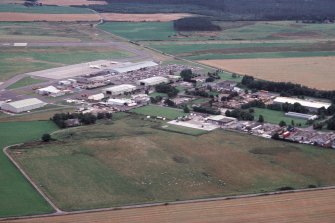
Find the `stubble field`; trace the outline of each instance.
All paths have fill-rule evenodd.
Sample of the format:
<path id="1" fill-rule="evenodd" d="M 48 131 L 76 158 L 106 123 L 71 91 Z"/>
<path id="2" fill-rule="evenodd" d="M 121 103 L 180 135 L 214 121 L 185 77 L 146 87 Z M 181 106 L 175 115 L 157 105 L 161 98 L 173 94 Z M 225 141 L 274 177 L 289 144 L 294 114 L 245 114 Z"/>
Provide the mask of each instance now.
<path id="1" fill-rule="evenodd" d="M 257 78 L 273 81 L 278 81 L 298 83 L 314 88 L 326 90 L 335 90 L 335 74 L 334 76 L 335 57 L 306 57 L 304 58 L 268 58 L 246 59 L 211 60 L 206 60 L 198 61 L 204 64 L 227 70 L 228 71 L 243 74 L 251 75 Z"/>

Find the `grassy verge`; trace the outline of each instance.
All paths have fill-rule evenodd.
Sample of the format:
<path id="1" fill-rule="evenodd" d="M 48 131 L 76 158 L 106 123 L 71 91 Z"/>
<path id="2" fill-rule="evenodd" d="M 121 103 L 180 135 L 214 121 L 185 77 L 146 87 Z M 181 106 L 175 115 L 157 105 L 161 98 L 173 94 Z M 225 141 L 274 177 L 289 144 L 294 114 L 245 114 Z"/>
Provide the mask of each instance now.
<path id="1" fill-rule="evenodd" d="M 149 106 L 146 106 L 138 108 L 131 110 L 131 112 L 142 115 L 151 116 L 159 116 L 164 117 L 171 120 L 176 118 L 179 117 L 187 115 L 182 110 L 173 108 L 164 107 L 152 105 L 147 105 Z"/>
<path id="2" fill-rule="evenodd" d="M 35 84 L 46 82 L 43 80 L 37 79 L 30 77 L 24 77 L 24 78 L 9 86 L 7 89 L 12 89 L 28 86 Z"/>

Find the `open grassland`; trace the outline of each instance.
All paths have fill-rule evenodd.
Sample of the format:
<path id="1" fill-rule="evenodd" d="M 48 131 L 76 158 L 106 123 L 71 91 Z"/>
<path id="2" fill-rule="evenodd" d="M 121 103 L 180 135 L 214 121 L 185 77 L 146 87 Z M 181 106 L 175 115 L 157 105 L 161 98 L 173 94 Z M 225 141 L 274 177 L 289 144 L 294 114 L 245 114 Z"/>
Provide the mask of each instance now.
<path id="1" fill-rule="evenodd" d="M 12 89 L 28 86 L 35 84 L 46 82 L 43 80 L 30 77 L 25 77 L 21 79 L 15 83 L 9 86 L 7 89 Z"/>
<path id="2" fill-rule="evenodd" d="M 84 21 L 82 22 L 88 21 L 86 22 L 92 21 L 96 22 L 100 20 L 101 19 L 99 15 L 95 14 L 59 14 L 56 13 L 52 14 L 32 13 L 4 12 L 0 12 L 0 21 L 5 22 L 36 22 L 40 21 L 55 22 L 75 22 Z"/>
<path id="3" fill-rule="evenodd" d="M 92 11 L 86 8 L 56 6 L 43 6 L 27 7 L 23 5 L 11 4 L 0 4 L 0 12 L 23 13 L 28 13 L 55 14 L 94 14 Z M 14 13 L 13 16 L 15 15 Z"/>
<path id="4" fill-rule="evenodd" d="M 180 200 L 272 191 L 284 186 L 290 186 L 296 188 L 304 188 L 311 184 L 321 186 L 334 184 L 333 170 L 335 166 L 335 152 L 330 150 L 319 150 L 313 147 L 264 139 L 232 132 L 218 131 L 199 136 L 193 136 L 157 130 L 163 123 L 151 120 L 147 121 L 131 116 L 126 118 L 109 123 L 64 130 L 52 135 L 60 141 L 50 143 L 46 145 L 30 145 L 12 150 L 12 154 L 15 158 L 39 185 L 43 185 L 42 189 L 63 209 L 68 210 L 88 209 L 151 202 Z"/>
<path id="5" fill-rule="evenodd" d="M 106 5 L 107 3 L 106 1 L 102 0 L 94 0 L 96 1 L 88 0 L 40 0 L 38 1 L 44 5 L 49 5 L 66 6 L 73 6 L 90 5 Z"/>
<path id="6" fill-rule="evenodd" d="M 219 222 L 242 223 L 256 222 L 261 223 L 275 222 L 278 223 L 313 223 L 317 222 L 332 223 L 335 216 L 334 208 L 335 204 L 335 190 L 326 190 L 322 191 L 313 191 L 258 197 L 216 201 L 182 204 L 122 210 L 96 212 L 62 216 L 52 217 L 46 217 L 30 219 L 13 220 L 7 222 L 14 223 L 42 223 L 46 222 L 55 223 L 71 222 L 82 223 L 90 223 L 94 222 L 105 223 L 113 222 L 124 223 L 134 222 L 141 223 L 154 223 L 158 222 L 173 223 L 178 222 L 189 223 L 200 222 L 215 223 Z"/>
<path id="7" fill-rule="evenodd" d="M 22 122 L 0 123 L 0 146 L 1 150 L 0 157 L 0 201 L 0 217 L 10 216 L 38 214 L 51 212 L 52 208 L 47 203 L 33 188 L 6 157 L 2 151 L 2 149 L 6 146 L 18 143 L 39 139 L 42 134 L 54 131 L 58 128 L 50 121 L 38 121 L 34 122 Z"/>
<path id="8" fill-rule="evenodd" d="M 304 58 L 292 58 L 260 59 L 215 60 L 211 60 L 199 61 L 202 63 L 227 70 L 235 73 L 252 75 L 257 78 L 274 81 L 292 82 L 301 84 L 318 89 L 330 90 L 334 90 L 335 76 L 333 70 L 335 63 L 335 57 L 306 57 Z"/>
<path id="9" fill-rule="evenodd" d="M 6 48 L 0 49 L 0 66 L 2 69 L 0 76 L 0 81 L 6 80 L 18 74 L 24 73 L 56 67 L 84 62 L 86 62 L 103 59 L 117 59 L 132 56 L 132 54 L 127 52 L 117 50 L 113 48 L 107 47 L 98 47 L 94 48 L 84 47 L 79 48 L 73 47 L 69 48 L 57 47 L 50 47 L 46 48 Z"/>
<path id="10" fill-rule="evenodd" d="M 166 13 L 146 14 L 134 14 L 114 13 L 103 13 L 99 14 L 107 21 L 124 22 L 169 22 L 183 18 L 193 16 L 192 14 L 182 13 Z"/>
<path id="11" fill-rule="evenodd" d="M 149 116 L 153 116 L 153 117 L 157 116 L 164 117 L 168 119 L 174 119 L 187 115 L 182 110 L 173 108 L 157 106 L 153 105 L 150 105 L 146 106 L 138 108 L 131 110 L 131 112 L 142 115 Z M 164 95 L 159 95 L 162 96 Z"/>
<path id="12" fill-rule="evenodd" d="M 291 125 L 293 119 L 295 125 L 301 124 L 302 127 L 306 127 L 309 125 L 306 125 L 307 120 L 302 119 L 298 118 L 294 118 L 286 116 L 284 112 L 277 111 L 266 109 L 256 108 L 252 108 L 256 111 L 254 112 L 255 120 L 258 120 L 259 115 L 263 115 L 265 122 L 271 123 L 274 124 L 279 124 L 280 121 L 285 121 L 287 125 Z"/>
<path id="13" fill-rule="evenodd" d="M 136 23 L 128 22 L 112 22 L 108 23 L 104 23 L 98 27 L 106 31 L 125 38 L 132 40 L 166 40 L 171 36 L 175 35 L 175 31 L 173 29 L 173 22 L 163 22 L 165 23 L 158 22 L 140 22 Z"/>

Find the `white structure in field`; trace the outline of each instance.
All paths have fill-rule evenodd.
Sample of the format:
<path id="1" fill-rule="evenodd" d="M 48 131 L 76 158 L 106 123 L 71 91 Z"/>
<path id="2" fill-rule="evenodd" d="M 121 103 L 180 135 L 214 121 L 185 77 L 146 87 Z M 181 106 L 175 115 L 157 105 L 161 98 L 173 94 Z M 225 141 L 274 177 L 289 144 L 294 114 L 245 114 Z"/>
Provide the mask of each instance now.
<path id="1" fill-rule="evenodd" d="M 14 113 L 19 113 L 32 110 L 35 109 L 40 108 L 48 104 L 36 98 L 29 98 L 31 99 L 26 99 L 13 102 L 5 103 L 1 105 L 1 109 L 5 111 L 8 111 Z"/>
<path id="2" fill-rule="evenodd" d="M 154 76 L 156 77 L 153 77 L 137 81 L 137 84 L 143 86 L 153 86 L 163 83 L 169 83 L 169 79 L 168 79 L 164 77 L 158 76 Z"/>
<path id="3" fill-rule="evenodd" d="M 37 89 L 36 92 L 37 93 L 41 95 L 46 95 L 54 97 L 58 97 L 59 96 L 64 95 L 64 92 L 63 92 L 55 87 L 53 86 L 48 86 L 48 87 Z"/>
<path id="4" fill-rule="evenodd" d="M 138 105 L 135 102 L 129 99 L 109 99 L 107 103 L 108 105 L 115 106 L 133 106 Z"/>
<path id="5" fill-rule="evenodd" d="M 313 101 L 300 99 L 285 97 L 278 97 L 274 99 L 274 103 L 277 104 L 284 104 L 286 103 L 291 104 L 298 103 L 305 107 L 311 111 L 316 111 L 320 108 L 325 107 L 326 109 L 332 105 L 329 103 L 318 101 Z"/>
<path id="6" fill-rule="evenodd" d="M 112 69 L 113 72 L 120 73 L 125 73 L 133 71 L 135 71 L 146 68 L 151 67 L 157 66 L 158 64 L 152 61 L 145 61 L 136 63 L 127 62 L 129 63 L 124 63 L 121 65 L 117 66 Z"/>
<path id="7" fill-rule="evenodd" d="M 103 93 L 107 95 L 120 95 L 131 92 L 137 89 L 136 86 L 131 85 L 127 84 L 123 84 L 121 85 L 115 86 L 103 89 Z"/>
<path id="8" fill-rule="evenodd" d="M 97 101 L 99 101 L 103 99 L 104 98 L 105 98 L 104 94 L 102 93 L 98 94 L 96 94 L 94 95 L 88 96 L 88 100 Z"/>

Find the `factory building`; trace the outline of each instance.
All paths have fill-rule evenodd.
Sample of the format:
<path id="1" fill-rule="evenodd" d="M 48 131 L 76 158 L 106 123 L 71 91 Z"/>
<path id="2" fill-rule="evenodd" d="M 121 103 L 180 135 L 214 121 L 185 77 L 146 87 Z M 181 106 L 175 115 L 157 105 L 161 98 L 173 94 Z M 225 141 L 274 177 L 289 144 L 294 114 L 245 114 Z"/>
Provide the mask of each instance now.
<path id="1" fill-rule="evenodd" d="M 153 86 L 163 83 L 168 83 L 170 82 L 169 79 L 165 78 L 166 77 L 157 76 L 155 77 L 153 77 L 137 81 L 137 84 L 143 86 Z"/>
<path id="2" fill-rule="evenodd" d="M 121 95 L 123 94 L 132 92 L 136 90 L 137 89 L 136 86 L 131 85 L 127 84 L 124 84 L 120 85 L 107 88 L 104 89 L 103 92 L 105 95 Z"/>
<path id="3" fill-rule="evenodd" d="M 151 67 L 157 66 L 158 64 L 152 61 L 145 61 L 141 62 L 135 63 L 128 62 L 130 63 L 125 63 L 119 66 L 113 68 L 111 72 L 122 73 L 120 74 L 125 73 L 133 71 L 135 71 L 146 68 Z"/>
<path id="4" fill-rule="evenodd" d="M 19 113 L 29 111 L 35 109 L 40 108 L 46 105 L 47 104 L 36 98 L 29 98 L 31 99 L 26 99 L 18 101 L 13 102 L 5 103 L 2 104 L 1 107 L 2 110 L 14 113 Z"/>
<path id="5" fill-rule="evenodd" d="M 95 101 L 100 101 L 105 98 L 104 94 L 102 93 L 98 94 L 88 96 L 88 100 Z"/>
<path id="6" fill-rule="evenodd" d="M 132 100 L 128 99 L 109 99 L 107 102 L 108 105 L 115 106 L 134 106 L 138 105 Z"/>
<path id="7" fill-rule="evenodd" d="M 274 99 L 274 103 L 277 104 L 286 104 L 284 103 L 293 104 L 298 103 L 302 105 L 304 107 L 308 109 L 312 112 L 317 112 L 317 110 L 323 107 L 327 109 L 327 108 L 331 106 L 331 104 L 329 103 L 318 101 L 313 101 L 300 99 L 284 97 L 278 97 Z"/>
<path id="8" fill-rule="evenodd" d="M 310 115 L 301 113 L 291 112 L 287 112 L 289 113 L 285 113 L 285 116 L 296 118 L 299 118 L 307 120 L 315 120 L 319 117 L 316 115 Z"/>
<path id="9" fill-rule="evenodd" d="M 63 92 L 55 87 L 53 86 L 48 86 L 48 87 L 37 89 L 36 92 L 37 94 L 50 96 L 55 97 L 56 97 L 64 95 L 64 92 Z"/>

